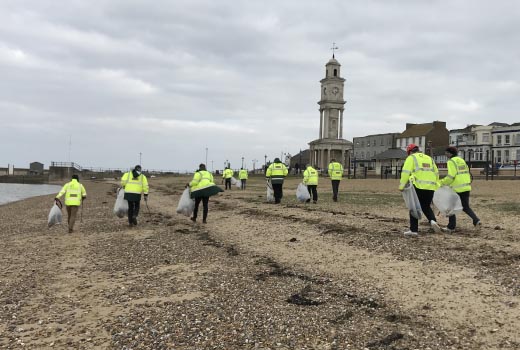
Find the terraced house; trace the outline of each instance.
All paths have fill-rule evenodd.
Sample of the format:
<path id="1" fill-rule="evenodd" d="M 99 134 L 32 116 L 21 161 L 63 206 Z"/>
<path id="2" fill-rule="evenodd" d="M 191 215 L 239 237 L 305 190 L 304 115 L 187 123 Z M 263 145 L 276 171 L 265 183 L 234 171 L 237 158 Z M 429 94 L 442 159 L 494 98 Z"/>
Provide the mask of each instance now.
<path id="1" fill-rule="evenodd" d="M 459 155 L 467 161 L 489 161 L 499 165 L 512 165 L 520 161 L 520 123 L 510 124 L 495 122 L 486 126 L 478 125 L 469 125 L 463 129 L 456 129 L 450 130 L 450 144 L 459 148 Z"/>

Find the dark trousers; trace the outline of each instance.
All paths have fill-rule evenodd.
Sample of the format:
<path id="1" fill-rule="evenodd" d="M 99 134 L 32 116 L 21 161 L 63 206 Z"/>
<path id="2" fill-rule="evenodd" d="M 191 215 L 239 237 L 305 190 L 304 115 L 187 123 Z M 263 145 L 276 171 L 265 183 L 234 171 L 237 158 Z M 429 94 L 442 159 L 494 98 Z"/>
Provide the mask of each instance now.
<path id="1" fill-rule="evenodd" d="M 225 181 L 225 189 L 231 189 L 231 178 L 226 178 Z"/>
<path id="2" fill-rule="evenodd" d="M 198 197 L 196 198 L 195 199 L 195 204 L 193 214 L 193 219 L 196 220 L 198 212 L 199 205 L 202 200 L 203 206 L 203 222 L 205 222 L 207 218 L 208 213 L 208 209 L 209 197 Z"/>
<path id="3" fill-rule="evenodd" d="M 457 193 L 460 197 L 463 209 L 463 213 L 464 211 L 473 221 L 474 226 L 479 220 L 479 219 L 470 207 L 469 204 L 470 191 L 466 191 L 466 192 Z M 456 215 L 451 215 L 453 216 L 449 216 L 449 222 L 447 228 L 452 230 L 456 228 Z"/>
<path id="4" fill-rule="evenodd" d="M 76 219 L 76 216 L 79 209 L 79 206 L 66 206 L 66 209 L 68 217 L 68 227 L 71 232 L 73 230 Z"/>
<path id="5" fill-rule="evenodd" d="M 340 180 L 331 180 L 332 186 L 333 196 L 333 200 L 336 201 L 337 201 L 339 188 Z"/>
<path id="6" fill-rule="evenodd" d="M 272 184 L 273 191 L 274 193 L 275 203 L 280 203 L 283 196 L 283 183 L 281 184 Z"/>
<path id="7" fill-rule="evenodd" d="M 246 189 L 246 179 L 241 179 L 241 189 L 244 190 Z"/>
<path id="8" fill-rule="evenodd" d="M 134 219 L 136 220 L 137 217 L 139 213 L 140 205 L 140 201 L 132 201 L 128 200 L 128 219 L 130 224 L 134 223 Z"/>
<path id="9" fill-rule="evenodd" d="M 436 218 L 431 206 L 433 198 L 434 192 L 433 190 L 426 190 L 415 188 L 421 207 L 422 211 L 428 220 L 429 221 L 434 220 L 435 222 Z M 413 232 L 418 232 L 418 220 L 410 214 L 410 230 Z"/>
<path id="10" fill-rule="evenodd" d="M 311 195 L 313 201 L 316 202 L 317 202 L 318 198 L 317 189 L 317 185 L 307 185 L 308 190 L 310 195 Z M 310 202 L 310 199 L 308 199 L 307 202 Z"/>

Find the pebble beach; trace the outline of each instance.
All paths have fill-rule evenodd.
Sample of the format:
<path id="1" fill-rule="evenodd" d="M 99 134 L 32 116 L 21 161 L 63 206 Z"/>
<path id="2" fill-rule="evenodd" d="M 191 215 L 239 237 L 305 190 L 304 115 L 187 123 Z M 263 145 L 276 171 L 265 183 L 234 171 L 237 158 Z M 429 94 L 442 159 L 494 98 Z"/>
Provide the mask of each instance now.
<path id="1" fill-rule="evenodd" d="M 211 198 L 208 224 L 194 223 L 174 211 L 187 178 L 173 177 L 150 181 L 149 209 L 142 201 L 138 227 L 130 227 L 112 213 L 117 185 L 115 181 L 85 181 L 88 197 L 74 233 L 68 235 L 66 225 L 47 228 L 46 219 L 54 195 L 36 197 L 0 206 L 0 349 L 417 349 L 520 349 L 520 247 L 515 209 L 495 211 L 496 205 L 512 205 L 515 194 L 505 190 L 500 204 L 494 198 L 497 189 L 475 190 L 474 207 L 485 223 L 482 231 L 476 231 L 465 217 L 460 218 L 460 231 L 454 235 L 430 234 L 426 225 L 420 227 L 425 234 L 408 240 L 401 235 L 407 224 L 407 215 L 396 190 L 398 182 L 342 181 L 340 203 L 332 203 L 328 182 L 323 180 L 318 205 L 297 203 L 293 195 L 299 179 L 288 180 L 282 205 L 265 204 L 263 179 L 251 180 L 246 192 L 234 189 Z"/>

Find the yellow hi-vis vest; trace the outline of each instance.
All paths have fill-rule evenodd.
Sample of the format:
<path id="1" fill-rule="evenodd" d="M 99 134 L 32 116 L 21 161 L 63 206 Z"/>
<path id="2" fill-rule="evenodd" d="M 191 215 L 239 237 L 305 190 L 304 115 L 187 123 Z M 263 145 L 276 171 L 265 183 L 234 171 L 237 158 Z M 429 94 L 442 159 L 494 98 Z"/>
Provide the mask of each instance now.
<path id="1" fill-rule="evenodd" d="M 133 178 L 132 170 L 129 172 L 125 173 L 121 179 L 121 187 L 123 187 L 126 193 L 142 194 L 140 193 L 148 194 L 149 188 L 147 179 L 144 174 L 140 174 L 137 178 Z"/>
<path id="2" fill-rule="evenodd" d="M 309 166 L 310 167 L 307 167 L 303 174 L 303 183 L 307 185 L 318 185 L 318 172 L 313 167 Z"/>
<path id="3" fill-rule="evenodd" d="M 406 159 L 402 169 L 399 189 L 403 189 L 408 182 L 413 174 L 412 181 L 416 188 L 435 191 L 438 187 L 438 170 L 436 165 L 432 158 L 420 152 L 409 155 Z"/>
<path id="4" fill-rule="evenodd" d="M 210 187 L 215 185 L 213 178 L 213 175 L 209 172 L 204 170 L 200 170 L 196 172 L 195 172 L 194 176 L 192 180 L 189 184 L 191 192 L 205 188 Z"/>
<path id="5" fill-rule="evenodd" d="M 331 180 L 341 180 L 343 175 L 343 167 L 340 163 L 336 162 L 333 162 L 329 164 L 328 169 L 328 174 Z"/>
<path id="6" fill-rule="evenodd" d="M 469 169 L 465 161 L 461 158 L 457 156 L 453 156 L 447 163 L 448 167 L 448 175 L 441 180 L 441 185 L 449 185 L 456 193 L 471 191 L 471 178 Z"/>
<path id="7" fill-rule="evenodd" d="M 241 169 L 239 172 L 239 179 L 243 179 L 247 180 L 248 178 L 248 171 L 245 169 Z"/>
<path id="8" fill-rule="evenodd" d="M 82 198 L 87 196 L 84 186 L 75 179 L 74 179 L 63 186 L 62 190 L 59 193 L 56 198 L 61 198 L 65 193 L 65 206 L 80 206 L 81 204 Z"/>
<path id="9" fill-rule="evenodd" d="M 229 178 L 233 177 L 234 173 L 232 169 L 224 169 L 223 174 L 223 178 L 227 179 L 231 179 Z"/>
<path id="10" fill-rule="evenodd" d="M 280 178 L 283 179 L 288 173 L 288 171 L 284 163 L 273 163 L 269 165 L 269 166 L 266 173 L 266 177 L 276 178 Z"/>

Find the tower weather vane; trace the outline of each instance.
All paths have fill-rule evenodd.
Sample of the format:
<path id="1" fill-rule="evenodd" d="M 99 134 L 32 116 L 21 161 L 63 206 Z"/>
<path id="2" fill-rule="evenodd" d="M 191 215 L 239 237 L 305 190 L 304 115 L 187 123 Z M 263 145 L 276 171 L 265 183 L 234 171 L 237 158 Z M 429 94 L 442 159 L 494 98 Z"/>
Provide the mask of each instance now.
<path id="1" fill-rule="evenodd" d="M 333 51 L 333 58 L 335 58 L 335 54 L 334 56 L 335 50 L 339 50 L 339 48 L 337 47 L 335 42 L 333 42 L 331 50 Z"/>

